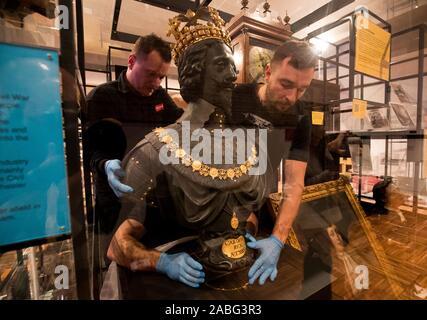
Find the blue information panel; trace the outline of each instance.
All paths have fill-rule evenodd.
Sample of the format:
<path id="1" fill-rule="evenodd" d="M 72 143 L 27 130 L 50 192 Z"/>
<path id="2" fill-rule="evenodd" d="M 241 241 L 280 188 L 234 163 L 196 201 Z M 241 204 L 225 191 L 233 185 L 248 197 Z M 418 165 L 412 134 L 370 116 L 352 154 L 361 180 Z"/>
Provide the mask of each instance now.
<path id="1" fill-rule="evenodd" d="M 58 236 L 70 233 L 70 219 L 64 150 L 58 55 L 57 51 L 4 44 L 0 44 L 0 247 L 35 240 Z"/>

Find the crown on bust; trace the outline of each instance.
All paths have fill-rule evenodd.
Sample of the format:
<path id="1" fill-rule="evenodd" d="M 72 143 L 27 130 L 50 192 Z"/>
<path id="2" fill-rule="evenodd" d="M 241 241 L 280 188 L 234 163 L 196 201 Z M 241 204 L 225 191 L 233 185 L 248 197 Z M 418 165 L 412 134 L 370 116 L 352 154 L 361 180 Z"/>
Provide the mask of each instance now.
<path id="1" fill-rule="evenodd" d="M 218 39 L 222 41 L 231 48 L 231 39 L 227 31 L 223 30 L 222 28 L 225 24 L 224 20 L 219 15 L 218 11 L 213 8 L 204 6 L 195 12 L 189 9 L 187 11 L 185 15 L 181 14 L 169 20 L 169 29 L 167 36 L 173 35 L 177 43 L 172 48 L 172 57 L 177 65 L 180 56 L 189 46 L 206 39 Z M 198 23 L 199 19 L 207 20 L 207 24 Z M 185 23 L 185 26 L 180 29 L 181 23 Z"/>

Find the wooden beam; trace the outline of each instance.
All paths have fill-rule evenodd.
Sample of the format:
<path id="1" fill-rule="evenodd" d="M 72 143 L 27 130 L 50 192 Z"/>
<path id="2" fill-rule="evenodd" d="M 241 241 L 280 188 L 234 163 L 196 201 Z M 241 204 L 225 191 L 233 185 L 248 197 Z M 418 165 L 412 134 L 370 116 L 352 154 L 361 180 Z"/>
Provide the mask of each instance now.
<path id="1" fill-rule="evenodd" d="M 355 1 L 353 0 L 332 0 L 326 4 L 310 13 L 304 17 L 290 25 L 293 33 L 295 33 L 322 19 L 335 12 Z"/>

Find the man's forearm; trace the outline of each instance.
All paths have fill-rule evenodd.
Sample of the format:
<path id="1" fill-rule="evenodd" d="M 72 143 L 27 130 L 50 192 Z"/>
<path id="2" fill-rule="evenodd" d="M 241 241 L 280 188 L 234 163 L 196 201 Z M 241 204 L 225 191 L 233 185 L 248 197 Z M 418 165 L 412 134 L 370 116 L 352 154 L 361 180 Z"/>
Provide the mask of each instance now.
<path id="1" fill-rule="evenodd" d="M 292 191 L 286 194 L 284 199 L 280 207 L 278 215 L 276 218 L 276 222 L 274 226 L 272 234 L 282 241 L 284 244 L 288 236 L 293 223 L 295 219 L 298 214 L 302 194 L 303 190 L 303 186 L 298 186 L 294 185 Z"/>
<path id="2" fill-rule="evenodd" d="M 272 234 L 284 243 L 288 236 L 293 223 L 298 213 L 304 187 L 304 178 L 307 164 L 305 162 L 293 160 L 287 160 L 285 163 L 285 174 L 286 180 L 283 192 L 284 196 L 284 199 L 281 204 L 278 215 L 276 218 L 276 222 L 274 226 Z"/>
<path id="3" fill-rule="evenodd" d="M 125 236 L 118 239 L 113 237 L 107 254 L 109 259 L 113 260 L 118 264 L 128 268 L 134 271 L 155 271 L 157 263 L 159 259 L 161 252 L 154 250 L 149 250 L 138 241 L 130 236 Z"/>
<path id="4" fill-rule="evenodd" d="M 108 155 L 102 152 L 95 152 L 92 156 L 90 160 L 90 168 L 92 172 L 98 172 L 96 173 L 105 175 L 105 171 L 104 168 L 105 162 L 112 159 L 111 156 Z"/>

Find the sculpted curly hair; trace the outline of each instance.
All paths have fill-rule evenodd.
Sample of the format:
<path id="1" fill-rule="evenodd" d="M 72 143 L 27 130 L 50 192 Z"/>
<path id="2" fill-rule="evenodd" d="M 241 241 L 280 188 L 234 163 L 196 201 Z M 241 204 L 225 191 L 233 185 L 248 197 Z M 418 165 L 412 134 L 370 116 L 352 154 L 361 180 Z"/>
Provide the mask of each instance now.
<path id="1" fill-rule="evenodd" d="M 212 46 L 223 43 L 219 40 L 213 39 L 207 39 L 193 45 L 186 50 L 184 52 L 179 59 L 178 66 L 178 71 L 181 97 L 188 103 L 197 101 L 201 97 L 204 80 L 204 77 L 207 53 Z"/>

